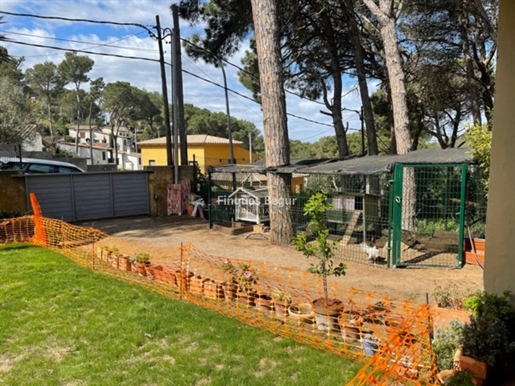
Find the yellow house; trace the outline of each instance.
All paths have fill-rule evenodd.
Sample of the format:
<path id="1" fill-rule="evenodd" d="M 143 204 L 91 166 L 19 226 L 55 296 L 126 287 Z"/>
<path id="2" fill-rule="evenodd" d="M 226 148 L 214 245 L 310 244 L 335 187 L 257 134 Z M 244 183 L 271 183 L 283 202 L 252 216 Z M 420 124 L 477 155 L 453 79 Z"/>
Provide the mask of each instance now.
<path id="1" fill-rule="evenodd" d="M 203 135 L 187 135 L 188 160 L 193 162 L 193 158 L 197 162 L 202 173 L 207 173 L 208 166 L 213 166 L 229 164 L 230 156 L 229 140 L 225 138 L 201 134 Z M 163 166 L 167 164 L 166 137 L 162 137 L 136 143 L 141 148 L 142 166 L 149 166 L 154 165 L 159 166 Z M 242 147 L 244 142 L 233 140 L 233 146 L 234 156 L 236 164 L 248 164 L 250 161 L 250 151 Z M 254 153 L 252 155 L 252 161 L 256 161 L 260 157 Z M 179 151 L 179 160 L 180 158 L 180 149 Z"/>

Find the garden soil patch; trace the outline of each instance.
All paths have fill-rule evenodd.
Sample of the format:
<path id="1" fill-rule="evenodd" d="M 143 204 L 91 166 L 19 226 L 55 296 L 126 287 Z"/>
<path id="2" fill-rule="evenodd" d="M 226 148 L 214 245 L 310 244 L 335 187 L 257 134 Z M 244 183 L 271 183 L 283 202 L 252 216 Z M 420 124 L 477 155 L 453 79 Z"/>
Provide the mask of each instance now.
<path id="1" fill-rule="evenodd" d="M 307 258 L 291 246 L 282 246 L 272 245 L 265 235 L 256 234 L 248 237 L 249 233 L 238 235 L 230 235 L 208 229 L 207 221 L 185 216 L 172 216 L 163 218 L 135 217 L 99 220 L 77 223 L 77 225 L 93 227 L 113 236 L 143 245 L 150 245 L 164 247 L 176 247 L 182 244 L 192 243 L 203 252 L 213 255 L 231 258 L 264 261 L 306 270 L 314 260 Z M 432 293 L 438 288 L 445 288 L 451 284 L 463 295 L 468 294 L 483 288 L 483 270 L 477 266 L 467 265 L 461 269 L 435 268 L 409 268 L 387 269 L 366 263 L 362 264 L 343 260 L 347 266 L 346 277 L 331 278 L 351 287 L 386 294 L 396 298 L 410 299 L 421 303 L 425 301 L 427 292 L 432 302 Z"/>

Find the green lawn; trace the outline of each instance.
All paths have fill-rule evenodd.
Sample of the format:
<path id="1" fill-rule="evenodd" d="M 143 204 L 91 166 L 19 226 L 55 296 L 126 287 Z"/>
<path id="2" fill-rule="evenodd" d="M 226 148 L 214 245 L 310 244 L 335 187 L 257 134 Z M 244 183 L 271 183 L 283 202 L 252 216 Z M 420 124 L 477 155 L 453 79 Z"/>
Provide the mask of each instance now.
<path id="1" fill-rule="evenodd" d="M 48 250 L 26 245 L 0 246 L 0 384 L 7 385 L 261 385 L 343 385 L 355 375 L 360 366 L 336 355 L 314 349 L 186 303 L 173 300 L 131 284 L 97 274 L 76 265 L 63 256 Z"/>

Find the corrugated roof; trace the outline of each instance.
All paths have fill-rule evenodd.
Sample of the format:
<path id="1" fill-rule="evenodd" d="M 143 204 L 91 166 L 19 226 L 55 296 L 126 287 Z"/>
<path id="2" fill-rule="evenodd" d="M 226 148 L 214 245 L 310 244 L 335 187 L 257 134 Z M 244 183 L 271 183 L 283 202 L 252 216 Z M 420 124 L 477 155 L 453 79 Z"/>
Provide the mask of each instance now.
<path id="1" fill-rule="evenodd" d="M 395 164 L 413 165 L 414 164 L 473 164 L 474 162 L 466 149 L 458 149 L 452 148 L 448 149 L 426 149 L 414 151 L 403 155 L 388 155 L 357 157 L 345 159 L 318 159 L 292 160 L 290 165 L 267 169 L 263 159 L 250 165 L 222 165 L 210 168 L 211 173 L 235 173 L 239 172 L 256 173 L 264 173 L 268 170 L 279 173 L 289 174 L 294 172 L 305 174 L 328 174 L 351 175 L 355 174 L 370 175 L 386 173 L 391 172 Z"/>
<path id="2" fill-rule="evenodd" d="M 187 140 L 188 144 L 192 145 L 213 144 L 229 144 L 229 139 L 225 138 L 202 134 L 196 135 L 187 135 Z M 143 145 L 166 145 L 166 137 L 161 137 L 140 142 L 136 143 L 140 146 Z M 241 141 L 233 140 L 234 145 L 238 144 L 239 145 L 244 143 Z M 173 144 L 173 137 L 172 142 Z"/>
<path id="3" fill-rule="evenodd" d="M 375 175 L 391 172 L 396 164 L 411 165 L 417 164 L 432 165 L 474 163 L 474 162 L 464 149 L 453 149 L 423 149 L 400 155 L 391 155 L 369 156 L 337 161 L 318 165 L 301 169 L 302 173 L 313 174 L 365 175 Z"/>

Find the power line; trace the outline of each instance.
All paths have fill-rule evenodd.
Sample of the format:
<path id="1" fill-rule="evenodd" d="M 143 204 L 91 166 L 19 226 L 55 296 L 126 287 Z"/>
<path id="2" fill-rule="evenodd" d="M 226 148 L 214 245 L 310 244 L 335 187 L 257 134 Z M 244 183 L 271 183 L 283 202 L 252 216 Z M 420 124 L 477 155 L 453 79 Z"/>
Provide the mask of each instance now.
<path id="1" fill-rule="evenodd" d="M 58 20 L 65 21 L 80 22 L 100 24 L 106 24 L 124 26 L 136 26 L 147 30 L 151 36 L 156 37 L 148 27 L 138 23 L 131 23 L 108 21 L 94 20 L 90 19 L 70 18 L 61 17 L 53 16 L 47 16 L 30 14 L 24 13 L 17 13 L 4 11 L 0 11 L 0 14 L 4 14 L 13 16 L 28 17 L 43 19 L 50 20 Z M 155 29 L 155 26 L 150 27 Z"/>
<path id="2" fill-rule="evenodd" d="M 128 47 L 112 45 L 111 43 L 113 43 L 125 40 L 135 36 L 141 35 L 144 31 L 139 32 L 107 43 L 98 44 L 93 42 L 80 41 L 76 40 L 45 36 L 41 35 L 28 34 L 19 32 L 1 31 L 0 32 L 6 35 L 17 35 L 21 36 L 34 37 L 51 40 L 61 41 L 74 43 L 85 44 L 89 44 L 94 45 L 86 48 L 89 49 L 99 47 L 105 47 L 123 49 L 128 49 L 136 51 L 147 52 L 157 52 L 157 50 L 148 49 L 133 47 Z"/>
<path id="3" fill-rule="evenodd" d="M 17 13 L 4 11 L 0 11 L 0 14 L 4 14 L 13 16 L 28 17 L 50 20 L 55 20 L 101 24 L 106 24 L 124 26 L 136 26 L 145 29 L 151 37 L 156 37 L 152 31 L 147 27 L 138 23 L 126 23 L 110 21 L 106 21 L 87 19 L 73 18 L 69 18 L 53 16 L 47 16 L 22 13 Z M 138 59 L 137 57 L 127 57 L 115 54 L 104 54 L 78 50 L 71 50 L 73 51 L 86 53 L 103 56 L 109 56 L 132 59 Z M 319 122 L 306 118 L 289 113 L 286 115 L 312 123 L 325 126 L 331 126 L 331 125 Z M 224 87 L 220 85 L 183 70 L 184 72 L 210 83 L 217 85 L 219 87 Z M 260 104 L 252 98 L 250 98 L 233 90 L 230 91 L 254 102 Z M 201 49 L 202 48 L 191 42 L 186 39 L 180 39 L 182 40 Z M 65 50 L 65 49 L 58 47 L 46 47 L 51 49 Z M 140 58 L 140 59 L 150 61 L 157 61 L 147 58 Z M 33 46 L 46 48 L 44 47 L 46 46 L 33 44 Z M 17 42 L 17 44 L 30 45 L 26 43 Z M 231 65 L 233 64 L 224 60 L 226 62 Z M 151 27 L 155 29 L 155 26 Z"/>
<path id="4" fill-rule="evenodd" d="M 136 60 L 141 60 L 153 62 L 159 63 L 159 60 L 155 59 L 133 56 L 129 56 L 110 53 L 101 53 L 92 51 L 84 50 L 72 49 L 33 43 L 20 42 L 13 40 L 9 40 L 9 43 L 42 48 L 47 48 L 64 51 L 71 52 L 76 52 L 89 54 L 94 55 L 120 58 Z M 208 79 L 202 77 L 182 68 L 182 72 L 216 86 L 220 88 L 224 89 L 224 86 L 217 83 Z M 292 117 L 312 123 L 325 126 L 332 126 L 328 124 L 316 121 L 290 113 L 287 113 L 287 115 Z M 243 98 L 252 101 L 253 103 L 260 104 L 256 100 L 241 93 L 233 89 L 227 88 L 228 91 Z M 171 66 L 171 64 L 167 63 L 166 64 Z"/>
<path id="5" fill-rule="evenodd" d="M 110 53 L 103 53 L 85 50 L 58 47 L 54 46 L 44 45 L 33 43 L 29 43 L 12 40 L 9 40 L 8 43 L 16 44 L 20 45 L 37 47 L 42 48 L 46 48 L 64 51 L 71 52 L 77 52 L 95 55 L 113 57 L 128 59 L 141 60 L 156 62 L 160 62 L 156 59 L 146 58 L 142 57 L 130 56 L 116 54 Z"/>
<path id="6" fill-rule="evenodd" d="M 255 80 L 259 80 L 259 78 L 252 73 L 237 65 L 223 58 L 218 58 L 215 54 L 200 46 L 186 39 L 182 38 L 181 39 L 182 41 L 195 47 L 198 49 L 208 52 L 212 55 L 231 66 L 237 69 L 242 72 L 247 74 L 254 78 Z M 289 93 L 298 97 L 302 99 L 305 99 L 314 103 L 320 104 L 325 106 L 325 103 L 309 98 L 306 97 L 285 88 L 285 92 Z"/>

